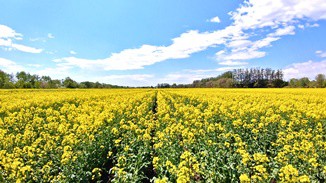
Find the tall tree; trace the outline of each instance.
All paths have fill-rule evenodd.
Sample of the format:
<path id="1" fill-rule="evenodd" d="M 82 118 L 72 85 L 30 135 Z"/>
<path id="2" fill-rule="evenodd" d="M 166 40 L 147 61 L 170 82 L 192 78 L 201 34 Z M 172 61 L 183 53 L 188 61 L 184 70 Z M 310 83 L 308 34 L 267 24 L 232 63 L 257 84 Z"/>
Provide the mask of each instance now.
<path id="1" fill-rule="evenodd" d="M 63 80 L 63 85 L 67 88 L 77 88 L 78 87 L 78 83 L 69 77 L 66 77 L 64 81 Z"/>
<path id="2" fill-rule="evenodd" d="M 316 83 L 316 87 L 321 88 L 325 87 L 325 75 L 323 74 L 319 74 L 315 77 Z"/>
<path id="3" fill-rule="evenodd" d="M 299 86 L 304 88 L 308 88 L 310 83 L 310 81 L 308 77 L 304 77 L 300 79 L 299 80 Z"/>

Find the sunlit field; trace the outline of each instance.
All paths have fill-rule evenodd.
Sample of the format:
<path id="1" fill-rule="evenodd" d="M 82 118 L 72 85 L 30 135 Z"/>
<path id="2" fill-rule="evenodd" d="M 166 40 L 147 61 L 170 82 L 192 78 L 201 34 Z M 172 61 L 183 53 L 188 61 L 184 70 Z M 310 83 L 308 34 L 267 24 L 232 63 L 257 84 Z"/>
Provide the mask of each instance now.
<path id="1" fill-rule="evenodd" d="M 165 90 L 155 89 L 106 89 L 101 90 L 0 90 L 0 182 L 176 182 L 180 183 L 187 182 L 325 182 L 326 175 L 326 89 L 169 89 Z"/>

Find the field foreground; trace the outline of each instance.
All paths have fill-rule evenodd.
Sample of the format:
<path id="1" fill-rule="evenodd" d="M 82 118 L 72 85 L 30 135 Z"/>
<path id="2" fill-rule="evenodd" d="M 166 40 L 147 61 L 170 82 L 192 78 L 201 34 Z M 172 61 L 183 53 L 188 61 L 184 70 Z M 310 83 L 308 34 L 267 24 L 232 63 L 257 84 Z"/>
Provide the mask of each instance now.
<path id="1" fill-rule="evenodd" d="M 326 182 L 326 89 L 175 89 L 165 90 L 143 89 L 115 89 L 110 90 L 0 90 L 0 182 L 181 182 Z"/>

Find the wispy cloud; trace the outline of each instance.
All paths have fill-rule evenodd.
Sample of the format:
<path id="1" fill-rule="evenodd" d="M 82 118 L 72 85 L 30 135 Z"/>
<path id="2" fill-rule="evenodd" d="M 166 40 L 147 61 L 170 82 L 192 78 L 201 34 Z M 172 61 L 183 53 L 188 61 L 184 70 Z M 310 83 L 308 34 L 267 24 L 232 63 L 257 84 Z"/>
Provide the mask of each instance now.
<path id="1" fill-rule="evenodd" d="M 69 53 L 73 55 L 76 55 L 78 53 L 72 50 L 69 52 Z"/>
<path id="2" fill-rule="evenodd" d="M 241 30 L 240 38 L 233 36 L 225 46 L 223 53 L 217 54 L 217 58 L 221 63 L 225 63 L 225 59 L 230 59 L 232 64 L 240 60 L 247 60 L 264 57 L 266 55 L 266 51 L 261 51 L 261 49 L 270 46 L 272 42 L 279 40 L 282 36 L 295 34 L 295 24 L 299 24 L 298 20 L 307 21 L 314 21 L 322 19 L 326 19 L 326 2 L 321 0 L 311 1 L 301 1 L 289 0 L 285 1 L 279 0 L 269 0 L 265 1 L 255 0 L 248 0 L 241 6 L 237 10 L 230 13 L 232 21 L 234 21 L 232 25 L 240 30 Z M 253 42 L 253 37 L 257 36 L 257 32 L 266 28 L 271 29 L 267 32 L 262 30 L 258 35 L 263 39 L 257 39 Z M 298 25 L 303 29 L 303 25 Z"/>
<path id="3" fill-rule="evenodd" d="M 55 38 L 53 34 L 52 33 L 48 33 L 47 36 L 50 40 L 51 39 Z"/>
<path id="4" fill-rule="evenodd" d="M 317 56 L 322 57 L 322 58 L 326 57 L 326 51 L 323 51 L 319 50 L 315 52 Z"/>
<path id="5" fill-rule="evenodd" d="M 113 53 L 110 57 L 102 59 L 90 60 L 92 59 L 84 59 L 73 57 L 67 57 L 59 59 L 54 60 L 55 62 L 59 62 L 63 65 L 75 66 L 81 68 L 102 68 L 105 70 L 123 70 L 142 69 L 146 66 L 150 65 L 170 59 L 178 59 L 187 58 L 193 53 L 201 51 L 207 49 L 207 47 L 223 43 L 225 41 L 221 38 L 228 36 L 228 32 L 224 31 L 217 31 L 213 33 L 200 33 L 197 31 L 191 31 L 184 33 L 179 37 L 172 39 L 173 43 L 168 46 L 161 46 L 143 45 L 139 48 L 135 49 L 126 49 L 118 53 Z"/>
<path id="6" fill-rule="evenodd" d="M 11 44 L 11 47 L 20 51 L 31 53 L 40 53 L 44 50 L 43 49 L 39 49 L 27 46 L 20 44 L 13 44 L 15 43 Z"/>
<path id="7" fill-rule="evenodd" d="M 16 31 L 9 27 L 4 25 L 0 25 L 0 47 L 7 51 L 18 50 L 23 52 L 34 53 L 40 53 L 44 50 L 42 49 L 35 48 L 21 44 L 14 43 L 23 39 L 23 35 L 21 33 L 17 33 Z"/>
<path id="8" fill-rule="evenodd" d="M 282 28 L 278 28 L 274 33 L 269 34 L 269 37 L 276 37 L 288 35 L 294 35 L 295 33 L 295 26 L 291 25 L 292 26 L 286 26 Z"/>
<path id="9" fill-rule="evenodd" d="M 94 59 L 88 59 L 73 57 L 68 57 L 62 58 L 56 61 L 63 65 L 87 69 L 120 70 L 142 69 L 147 66 L 160 62 L 173 59 L 181 59 L 190 57 L 192 54 L 203 51 L 210 47 L 225 46 L 221 49 L 217 50 L 216 57 L 219 64 L 227 66 L 242 65 L 248 63 L 244 61 L 263 57 L 267 55 L 266 50 L 261 49 L 271 46 L 273 42 L 279 40 L 283 36 L 295 34 L 295 25 L 301 25 L 303 21 L 308 23 L 323 19 L 326 19 L 326 1 L 322 0 L 306 1 L 289 0 L 285 1 L 279 0 L 247 0 L 238 8 L 234 11 L 230 13 L 232 23 L 224 29 L 206 32 L 201 32 L 197 30 L 193 30 L 183 33 L 179 36 L 172 39 L 172 44 L 166 46 L 142 45 L 139 48 L 122 50 L 121 52 L 113 53 L 108 58 Z M 213 17 L 212 21 L 218 22 L 219 18 Z"/>

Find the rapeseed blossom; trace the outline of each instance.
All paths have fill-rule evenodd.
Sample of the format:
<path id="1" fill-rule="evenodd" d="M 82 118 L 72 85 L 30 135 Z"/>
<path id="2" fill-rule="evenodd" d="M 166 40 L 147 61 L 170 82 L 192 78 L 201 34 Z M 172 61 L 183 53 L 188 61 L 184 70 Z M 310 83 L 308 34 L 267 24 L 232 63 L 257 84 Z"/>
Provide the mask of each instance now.
<path id="1" fill-rule="evenodd" d="M 61 182 L 100 181 L 108 175 L 111 182 L 141 182 L 146 179 L 155 182 L 294 182 L 317 182 L 326 178 L 325 130 L 326 126 L 326 91 L 321 89 L 259 89 L 255 90 L 239 89 L 182 89 L 178 90 L 144 89 L 127 89 L 125 90 L 38 90 L 0 91 L 0 181 L 9 182 Z"/>

